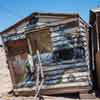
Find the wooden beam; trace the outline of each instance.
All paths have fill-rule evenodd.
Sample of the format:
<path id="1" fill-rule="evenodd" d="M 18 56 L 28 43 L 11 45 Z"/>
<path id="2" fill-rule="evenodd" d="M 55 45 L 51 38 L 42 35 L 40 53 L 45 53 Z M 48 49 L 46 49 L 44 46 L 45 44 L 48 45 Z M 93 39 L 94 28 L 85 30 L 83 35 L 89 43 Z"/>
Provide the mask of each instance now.
<path id="1" fill-rule="evenodd" d="M 80 92 L 81 93 L 86 92 L 92 89 L 90 88 L 92 87 L 86 86 L 80 86 L 76 87 L 67 87 L 52 89 L 44 90 L 42 89 L 41 91 L 42 95 L 52 95 L 56 94 L 69 93 L 75 93 Z M 14 89 L 15 94 L 19 96 L 23 96 L 21 95 L 26 96 L 31 96 L 35 95 L 35 91 L 31 90 L 33 89 L 27 88 L 29 89 L 25 88 L 27 89 Z"/>

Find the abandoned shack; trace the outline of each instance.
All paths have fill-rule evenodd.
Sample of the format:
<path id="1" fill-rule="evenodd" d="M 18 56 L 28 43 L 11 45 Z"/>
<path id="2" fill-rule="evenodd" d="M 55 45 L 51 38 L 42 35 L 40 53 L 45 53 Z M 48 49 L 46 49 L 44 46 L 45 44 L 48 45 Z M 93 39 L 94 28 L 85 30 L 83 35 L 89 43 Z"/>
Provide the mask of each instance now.
<path id="1" fill-rule="evenodd" d="M 29 16 L 23 19 L 12 26 L 5 30 L 1 33 L 2 38 L 5 45 L 5 50 L 7 54 L 8 63 L 10 74 L 11 72 L 11 77 L 14 91 L 19 95 L 23 94 L 27 94 L 34 95 L 35 93 L 36 87 L 40 87 L 38 86 L 41 85 L 41 94 L 50 95 L 66 93 L 77 92 L 88 91 L 92 89 L 91 73 L 90 68 L 89 45 L 89 27 L 87 23 L 78 15 L 80 14 L 67 14 L 47 13 L 34 13 Z M 42 67 L 41 68 L 40 71 L 40 75 L 39 73 L 38 66 Z M 41 84 L 39 83 L 42 79 L 43 77 L 43 81 Z M 44 76 L 40 76 L 41 73 Z"/>

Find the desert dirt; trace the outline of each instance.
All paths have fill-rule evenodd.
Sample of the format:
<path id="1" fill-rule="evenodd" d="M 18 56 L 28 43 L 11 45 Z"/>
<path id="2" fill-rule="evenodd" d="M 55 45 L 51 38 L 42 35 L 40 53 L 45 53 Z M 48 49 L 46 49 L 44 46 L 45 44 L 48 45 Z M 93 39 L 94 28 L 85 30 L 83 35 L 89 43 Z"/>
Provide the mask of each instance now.
<path id="1" fill-rule="evenodd" d="M 6 60 L 6 56 L 3 48 L 0 48 L 0 94 L 3 94 L 11 90 L 12 88 L 12 84 L 9 71 L 7 67 Z"/>

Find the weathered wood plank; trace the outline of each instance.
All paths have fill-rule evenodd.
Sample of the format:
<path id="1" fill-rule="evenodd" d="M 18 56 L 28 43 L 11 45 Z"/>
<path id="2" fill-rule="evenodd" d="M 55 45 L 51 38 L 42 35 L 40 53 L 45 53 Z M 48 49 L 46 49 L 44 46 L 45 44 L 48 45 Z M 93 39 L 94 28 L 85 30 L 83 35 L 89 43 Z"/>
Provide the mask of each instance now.
<path id="1" fill-rule="evenodd" d="M 54 89 L 56 88 L 49 89 L 45 89 L 41 91 L 41 94 L 46 95 L 51 95 L 65 93 L 73 93 L 82 92 L 86 92 L 92 89 L 90 88 L 92 87 L 84 86 L 86 87 L 82 86 L 77 86 L 79 87 L 75 86 L 77 87 L 64 87 L 62 88 L 63 87 L 59 88 Z M 16 94 L 17 95 L 23 95 L 27 96 L 31 95 L 35 95 L 35 91 L 34 91 L 30 88 L 25 88 L 21 89 L 14 89 L 14 91 Z"/>

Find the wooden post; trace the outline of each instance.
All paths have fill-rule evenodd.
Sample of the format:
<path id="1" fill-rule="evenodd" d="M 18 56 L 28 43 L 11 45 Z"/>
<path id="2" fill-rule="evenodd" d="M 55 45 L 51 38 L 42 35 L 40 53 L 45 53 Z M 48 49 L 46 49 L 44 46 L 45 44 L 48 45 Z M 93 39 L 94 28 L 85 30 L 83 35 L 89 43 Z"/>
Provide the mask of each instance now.
<path id="1" fill-rule="evenodd" d="M 29 39 L 27 38 L 28 47 L 30 55 L 32 56 L 33 52 L 32 54 L 32 49 L 31 44 Z"/>
<path id="2" fill-rule="evenodd" d="M 100 69 L 100 49 L 99 36 L 99 31 L 98 18 L 98 13 L 96 13 L 96 27 L 97 39 L 97 47 L 96 60 L 96 71 L 97 75 L 96 73 L 97 77 L 97 84 L 99 90 L 100 88 L 100 71 L 99 73 Z"/>
<path id="3" fill-rule="evenodd" d="M 99 52 L 100 50 L 100 46 L 99 39 L 99 35 L 98 22 L 98 13 L 96 13 L 96 27 L 97 39 L 97 52 Z"/>

